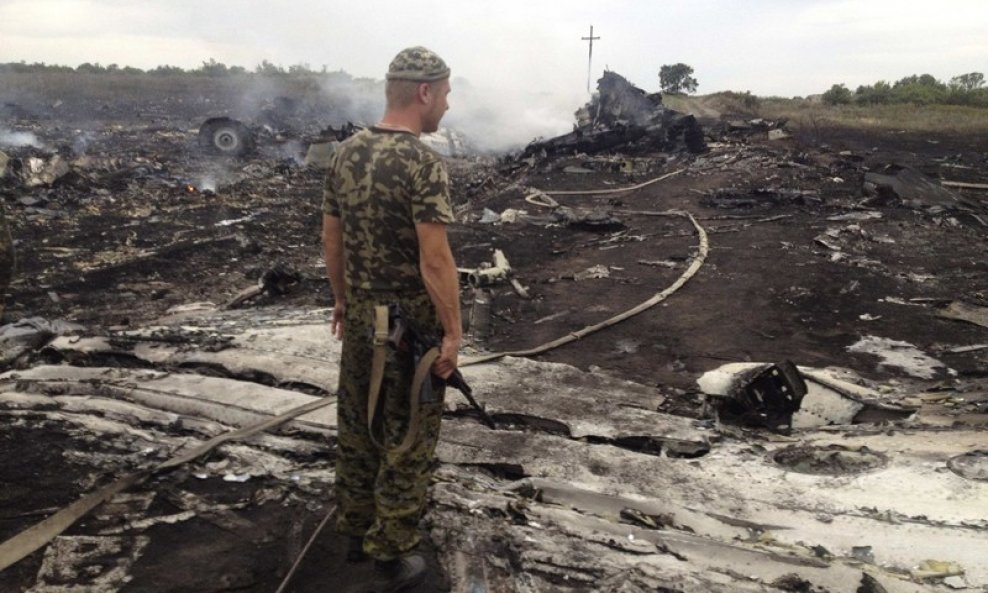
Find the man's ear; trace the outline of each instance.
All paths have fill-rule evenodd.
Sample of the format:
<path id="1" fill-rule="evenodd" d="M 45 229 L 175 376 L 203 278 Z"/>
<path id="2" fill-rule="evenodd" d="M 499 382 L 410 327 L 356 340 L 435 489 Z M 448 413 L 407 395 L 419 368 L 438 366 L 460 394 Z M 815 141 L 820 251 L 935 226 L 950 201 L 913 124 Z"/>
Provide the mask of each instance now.
<path id="1" fill-rule="evenodd" d="M 431 83 L 419 83 L 417 91 L 417 97 L 420 103 L 424 105 L 430 105 L 434 97 Z"/>

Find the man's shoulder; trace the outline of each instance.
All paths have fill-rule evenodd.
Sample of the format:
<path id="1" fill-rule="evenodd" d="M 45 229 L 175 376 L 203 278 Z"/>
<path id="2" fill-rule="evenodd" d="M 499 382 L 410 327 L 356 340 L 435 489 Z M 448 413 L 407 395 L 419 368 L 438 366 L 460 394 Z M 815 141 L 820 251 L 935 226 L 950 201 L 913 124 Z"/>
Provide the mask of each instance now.
<path id="1" fill-rule="evenodd" d="M 347 150 L 363 150 L 369 148 L 379 150 L 395 150 L 405 157 L 413 160 L 424 161 L 436 161 L 441 160 L 441 156 L 437 152 L 411 133 L 400 132 L 380 131 L 370 128 L 362 130 L 341 143 L 340 149 Z"/>
<path id="2" fill-rule="evenodd" d="M 362 129 L 344 140 L 340 144 L 337 148 L 337 152 L 351 150 L 362 147 L 372 142 L 373 136 L 369 129 Z"/>
<path id="3" fill-rule="evenodd" d="M 439 153 L 420 139 L 421 138 L 411 134 L 399 134 L 404 137 L 402 140 L 410 149 L 415 151 L 421 160 L 436 161 L 441 161 L 441 157 Z"/>

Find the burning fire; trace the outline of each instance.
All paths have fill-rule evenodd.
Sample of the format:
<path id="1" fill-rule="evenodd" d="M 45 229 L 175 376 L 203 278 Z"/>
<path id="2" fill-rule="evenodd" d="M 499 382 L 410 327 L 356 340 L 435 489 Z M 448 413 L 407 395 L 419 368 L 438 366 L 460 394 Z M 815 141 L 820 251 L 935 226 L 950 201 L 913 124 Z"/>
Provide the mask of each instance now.
<path id="1" fill-rule="evenodd" d="M 179 186 L 183 192 L 192 195 L 201 195 L 208 196 L 214 194 L 216 190 L 216 183 L 211 177 L 207 177 L 201 180 L 197 180 L 192 182 L 186 181 L 184 185 Z"/>

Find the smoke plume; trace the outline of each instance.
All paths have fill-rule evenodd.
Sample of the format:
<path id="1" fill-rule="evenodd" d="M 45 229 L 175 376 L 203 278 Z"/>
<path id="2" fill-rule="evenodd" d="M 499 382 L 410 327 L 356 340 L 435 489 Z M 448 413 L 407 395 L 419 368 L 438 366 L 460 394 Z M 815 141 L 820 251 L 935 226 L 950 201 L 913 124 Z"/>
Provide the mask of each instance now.
<path id="1" fill-rule="evenodd" d="M 0 147 L 32 147 L 40 149 L 45 148 L 45 144 L 39 140 L 35 134 L 30 132 L 22 132 L 14 131 L 4 128 L 0 128 Z"/>

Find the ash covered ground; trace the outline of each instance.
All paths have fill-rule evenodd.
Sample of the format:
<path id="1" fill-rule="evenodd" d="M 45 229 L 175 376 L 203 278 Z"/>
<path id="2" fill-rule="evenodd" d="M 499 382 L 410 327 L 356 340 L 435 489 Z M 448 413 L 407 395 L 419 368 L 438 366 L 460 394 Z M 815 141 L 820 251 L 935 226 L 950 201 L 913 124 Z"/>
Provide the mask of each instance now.
<path id="1" fill-rule="evenodd" d="M 934 429 L 949 457 L 988 448 L 984 427 L 988 386 L 988 192 L 940 185 L 942 180 L 978 184 L 988 180 L 988 140 L 972 135 L 921 136 L 889 130 L 788 129 L 776 123 L 703 109 L 704 150 L 692 152 L 679 143 L 632 142 L 568 152 L 550 144 L 513 155 L 471 155 L 449 158 L 457 223 L 449 231 L 459 267 L 475 270 L 503 251 L 521 291 L 506 282 L 488 286 L 489 325 L 475 332 L 466 354 L 524 350 L 593 325 L 639 304 L 673 284 L 698 256 L 699 236 L 688 218 L 668 212 L 689 212 L 709 236 L 709 253 L 694 277 L 660 304 L 626 321 L 534 358 L 541 363 L 564 363 L 587 376 L 629 381 L 656 391 L 654 403 L 634 405 L 716 432 L 696 379 L 725 363 L 791 361 L 804 367 L 846 369 L 908 414 L 877 414 L 847 422 L 846 435 Z M 328 126 L 344 125 L 343 110 L 274 88 L 250 118 L 261 129 L 257 150 L 242 157 L 215 155 L 199 147 L 198 125 L 209 116 L 237 113 L 242 96 L 204 84 L 166 94 L 131 90 L 114 98 L 5 90 L 0 95 L 1 126 L 21 145 L 0 147 L 19 168 L 4 181 L 4 201 L 19 260 L 3 323 L 39 318 L 73 322 L 75 339 L 102 338 L 119 347 L 96 352 L 36 343 L 7 360 L 6 392 L 20 391 L 33 369 L 52 366 L 196 374 L 292 389 L 273 374 L 235 372 L 221 365 L 165 363 L 120 346 L 141 330 L 184 315 L 182 323 L 157 339 L 188 350 L 222 350 L 228 339 L 221 324 L 196 321 L 194 312 L 230 312 L 241 326 L 296 316 L 318 326 L 332 305 L 319 244 L 322 171 L 304 165 L 305 148 Z M 153 493 L 143 511 L 159 517 L 209 511 L 152 526 L 151 537 L 119 543 L 99 558 L 131 558 L 126 575 L 96 591 L 273 591 L 332 498 L 326 475 L 285 488 L 289 466 L 243 482 L 214 455 L 213 461 L 156 478 L 137 493 Z M 472 509 L 450 485 L 486 479 L 503 485 L 544 477 L 523 462 L 471 461 L 448 450 L 439 481 L 446 486 L 428 516 L 434 582 L 417 590 L 466 590 L 471 577 L 495 590 L 635 591 L 661 585 L 671 590 L 840 590 L 810 581 L 744 581 L 722 568 L 711 581 L 664 579 L 645 568 L 621 582 L 617 563 L 579 569 L 587 547 L 525 556 L 502 525 L 542 524 L 525 505 L 481 498 Z M 68 417 L 84 411 L 11 399 L 2 405 L 0 539 L 6 539 L 103 482 L 148 461 L 131 447 L 140 439 Z M 639 438 L 578 436 L 574 421 L 520 412 L 503 403 L 501 418 L 522 434 L 558 437 L 655 457 L 655 447 Z M 51 553 L 38 552 L 0 574 L 3 590 L 51 591 L 89 577 L 52 568 Z M 340 559 L 339 542 L 329 533 L 318 541 L 294 581 L 294 591 L 325 591 L 354 570 Z M 291 433 L 261 449 L 314 474 L 331 468 L 331 433 L 324 439 Z M 481 569 L 452 552 L 467 549 L 449 517 L 483 514 L 494 537 L 473 552 L 493 559 Z M 896 573 L 888 590 L 940 590 L 957 570 L 917 576 L 891 556 L 870 563 Z M 746 454 L 776 441 L 764 431 L 729 429 L 712 441 Z M 571 524 L 566 536 L 611 549 L 599 526 Z M 97 515 L 74 526 L 69 535 L 107 534 L 114 521 Z M 693 534 L 703 531 L 651 517 L 631 524 Z M 470 415 L 453 409 L 451 434 L 461 439 Z M 627 188 L 675 173 L 660 181 L 623 193 L 554 194 Z M 335 385 L 294 386 L 302 394 L 327 395 Z M 134 430 L 167 430 L 152 420 L 130 418 Z M 969 567 L 965 587 L 988 587 Z M 479 294 L 464 286 L 465 317 Z M 646 550 L 624 543 L 625 555 L 669 554 Z M 703 510 L 704 498 L 693 490 L 682 499 Z M 708 451 L 672 456 L 667 446 L 663 459 L 709 457 Z M 984 546 L 984 524 L 967 533 Z M 529 396 L 552 398 L 552 384 Z M 198 323 L 208 330 L 181 334 Z"/>

